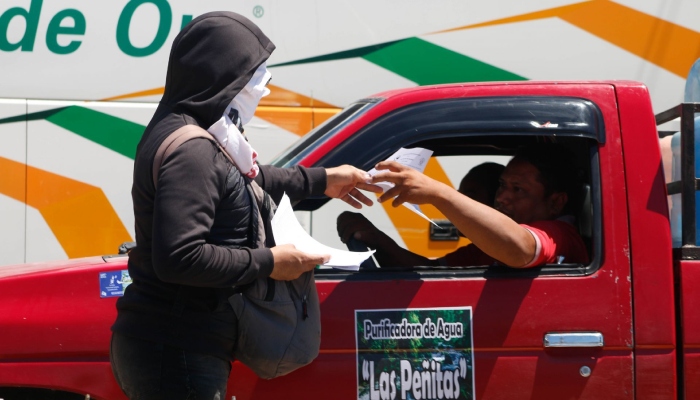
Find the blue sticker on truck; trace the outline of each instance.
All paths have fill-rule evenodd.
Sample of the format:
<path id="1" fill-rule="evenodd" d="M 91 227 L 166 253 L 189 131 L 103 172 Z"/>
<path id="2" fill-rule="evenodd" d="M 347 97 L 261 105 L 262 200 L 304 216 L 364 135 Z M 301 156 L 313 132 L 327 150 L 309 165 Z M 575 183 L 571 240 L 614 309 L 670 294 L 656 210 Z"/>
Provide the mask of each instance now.
<path id="1" fill-rule="evenodd" d="M 102 298 L 119 297 L 123 295 L 126 288 L 131 282 L 131 279 L 127 269 L 118 271 L 103 272 L 99 273 L 100 291 L 100 297 Z"/>
<path id="2" fill-rule="evenodd" d="M 356 310 L 357 381 L 358 385 L 357 399 L 361 400 L 398 399 L 423 399 L 474 399 L 474 369 L 472 323 L 472 307 L 455 308 L 394 309 L 374 310 Z"/>

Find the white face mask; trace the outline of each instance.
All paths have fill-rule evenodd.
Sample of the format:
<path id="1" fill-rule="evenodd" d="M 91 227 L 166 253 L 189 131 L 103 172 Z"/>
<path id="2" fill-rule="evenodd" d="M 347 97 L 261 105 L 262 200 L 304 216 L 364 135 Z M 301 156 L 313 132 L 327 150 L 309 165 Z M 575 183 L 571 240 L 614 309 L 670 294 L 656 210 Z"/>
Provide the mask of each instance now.
<path id="1" fill-rule="evenodd" d="M 236 167 L 244 174 L 250 178 L 255 178 L 259 172 L 259 168 L 257 164 L 257 154 L 239 130 L 237 126 L 238 122 L 230 119 L 236 113 L 231 113 L 232 108 L 237 110 L 241 125 L 247 124 L 252 118 L 260 99 L 270 93 L 266 86 L 272 75 L 266 68 L 266 63 L 263 63 L 255 72 L 250 81 L 232 101 L 221 118 L 207 129 L 221 145 L 226 153 L 232 158 Z"/>
<path id="2" fill-rule="evenodd" d="M 262 97 L 267 95 L 271 92 L 266 86 L 271 78 L 271 74 L 266 67 L 266 61 L 258 67 L 258 68 L 249 82 L 235 97 L 230 103 L 230 107 L 238 110 L 239 116 L 242 125 L 247 124 L 251 120 Z"/>

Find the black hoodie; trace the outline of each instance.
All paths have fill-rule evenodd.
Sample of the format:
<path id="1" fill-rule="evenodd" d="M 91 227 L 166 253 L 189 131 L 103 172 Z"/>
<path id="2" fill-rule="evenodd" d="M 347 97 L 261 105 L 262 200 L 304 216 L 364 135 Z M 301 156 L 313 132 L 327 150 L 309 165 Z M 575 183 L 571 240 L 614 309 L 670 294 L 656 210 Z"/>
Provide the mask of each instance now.
<path id="1" fill-rule="evenodd" d="M 246 178 L 233 166 L 212 142 L 206 139 L 194 139 L 185 143 L 164 160 L 160 168 L 157 191 L 152 181 L 153 160 L 159 146 L 172 132 L 185 125 L 197 125 L 205 129 L 221 118 L 225 109 L 250 80 L 258 67 L 269 57 L 275 46 L 250 20 L 231 12 L 211 12 L 194 19 L 175 37 L 170 55 L 164 95 L 137 148 L 132 189 L 137 247 L 130 252 L 129 271 L 133 282 L 117 302 L 118 316 L 111 330 L 124 334 L 230 359 L 235 342 L 236 326 L 235 316 L 227 301 L 234 287 L 270 275 L 274 262 L 270 248 L 251 248 L 251 202 L 245 189 Z M 277 202 L 285 191 L 293 201 L 312 194 L 322 194 L 326 184 L 325 169 L 297 167 L 287 170 L 262 165 L 256 181 Z"/>

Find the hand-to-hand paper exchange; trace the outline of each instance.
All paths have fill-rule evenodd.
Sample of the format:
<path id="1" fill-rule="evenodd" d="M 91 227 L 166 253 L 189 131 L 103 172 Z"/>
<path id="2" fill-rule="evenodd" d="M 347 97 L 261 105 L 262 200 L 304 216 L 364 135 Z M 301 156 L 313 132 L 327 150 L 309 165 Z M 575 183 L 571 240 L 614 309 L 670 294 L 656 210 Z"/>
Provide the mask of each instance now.
<path id="1" fill-rule="evenodd" d="M 400 148 L 398 151 L 386 159 L 386 161 L 395 161 L 403 165 L 414 169 L 422 173 L 424 170 L 433 152 L 430 150 L 422 148 L 413 148 L 409 149 L 405 148 Z M 424 214 L 423 214 L 418 205 L 410 203 L 404 202 L 403 205 L 412 211 L 436 226 L 439 226 Z M 381 187 L 385 192 L 394 186 L 394 184 L 389 182 L 380 182 L 376 185 Z M 372 176 L 382 172 L 374 168 L 367 172 Z"/>

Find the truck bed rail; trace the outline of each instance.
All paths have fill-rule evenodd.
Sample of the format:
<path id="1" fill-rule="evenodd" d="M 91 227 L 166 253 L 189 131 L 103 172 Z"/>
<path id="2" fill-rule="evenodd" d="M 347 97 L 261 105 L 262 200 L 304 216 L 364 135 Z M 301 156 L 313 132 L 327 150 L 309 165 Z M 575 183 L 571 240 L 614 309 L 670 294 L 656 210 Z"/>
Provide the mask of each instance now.
<path id="1" fill-rule="evenodd" d="M 682 220 L 682 236 L 680 254 L 681 259 L 700 259 L 700 250 L 696 245 L 696 192 L 700 186 L 700 181 L 695 173 L 695 131 L 694 116 L 696 112 L 700 112 L 700 103 L 683 103 L 655 116 L 657 126 L 680 117 L 681 161 L 681 180 L 667 183 L 667 191 L 669 195 L 681 193 Z M 659 131 L 660 138 L 670 135 L 668 131 Z"/>

